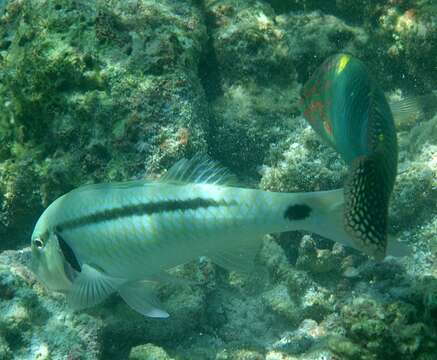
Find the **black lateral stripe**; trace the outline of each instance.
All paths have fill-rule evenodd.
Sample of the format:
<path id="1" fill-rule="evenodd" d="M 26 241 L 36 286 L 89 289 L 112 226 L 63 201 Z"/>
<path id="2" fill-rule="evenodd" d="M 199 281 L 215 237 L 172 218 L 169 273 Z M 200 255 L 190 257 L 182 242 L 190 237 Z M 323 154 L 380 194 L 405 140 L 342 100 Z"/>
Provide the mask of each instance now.
<path id="1" fill-rule="evenodd" d="M 70 230 L 74 228 L 95 223 L 103 222 L 131 216 L 139 216 L 157 214 L 167 212 L 195 210 L 201 208 L 215 207 L 231 205 L 235 205 L 236 201 L 227 202 L 223 200 L 204 199 L 202 198 L 194 198 L 187 200 L 171 200 L 139 204 L 115 208 L 94 213 L 75 219 L 66 221 L 57 225 L 56 230 L 60 232 L 66 230 Z"/>
<path id="2" fill-rule="evenodd" d="M 308 205 L 302 204 L 294 204 L 289 206 L 286 210 L 283 217 L 291 221 L 296 220 L 302 220 L 308 217 L 309 217 L 310 214 L 312 210 Z"/>

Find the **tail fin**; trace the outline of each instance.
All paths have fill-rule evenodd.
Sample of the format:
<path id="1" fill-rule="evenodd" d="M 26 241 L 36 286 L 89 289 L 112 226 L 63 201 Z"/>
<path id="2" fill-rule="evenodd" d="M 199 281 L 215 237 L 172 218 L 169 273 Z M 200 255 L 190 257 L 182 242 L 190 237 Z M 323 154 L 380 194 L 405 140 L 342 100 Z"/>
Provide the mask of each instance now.
<path id="1" fill-rule="evenodd" d="M 349 247 L 357 248 L 357 247 L 351 237 L 346 231 L 344 225 L 344 189 L 337 189 L 337 190 L 318 192 L 312 193 L 315 195 L 311 202 L 311 206 L 314 211 L 312 219 L 308 224 L 305 230 L 315 233 Z M 363 251 L 363 249 L 357 249 Z"/>
<path id="2" fill-rule="evenodd" d="M 314 216 L 305 229 L 306 230 L 335 241 L 345 246 L 354 248 L 378 260 L 383 260 L 386 255 L 398 257 L 406 256 L 411 253 L 411 249 L 406 244 L 398 242 L 394 237 L 388 236 L 386 250 L 379 253 L 376 253 L 374 248 L 368 246 L 347 231 L 345 224 L 345 212 L 344 189 L 312 193 L 316 195 L 311 201 L 311 206 L 314 211 Z"/>

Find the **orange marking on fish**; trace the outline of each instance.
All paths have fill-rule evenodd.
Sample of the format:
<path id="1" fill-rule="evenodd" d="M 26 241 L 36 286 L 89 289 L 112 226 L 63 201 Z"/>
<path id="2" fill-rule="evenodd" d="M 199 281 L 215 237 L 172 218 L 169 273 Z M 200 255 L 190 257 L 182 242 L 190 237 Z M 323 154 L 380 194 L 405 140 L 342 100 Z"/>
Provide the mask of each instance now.
<path id="1" fill-rule="evenodd" d="M 332 123 L 328 120 L 325 120 L 323 123 L 325 129 L 329 135 L 332 135 L 333 131 L 331 124 Z"/>
<path id="2" fill-rule="evenodd" d="M 314 121 L 313 114 L 309 108 L 307 108 L 304 112 L 304 117 L 311 123 L 315 122 Z"/>
<path id="3" fill-rule="evenodd" d="M 324 112 L 324 106 L 323 102 L 319 100 L 316 100 L 311 102 L 304 112 L 304 116 L 312 123 L 317 120 L 315 116 L 318 116 L 323 119 L 326 116 Z"/>

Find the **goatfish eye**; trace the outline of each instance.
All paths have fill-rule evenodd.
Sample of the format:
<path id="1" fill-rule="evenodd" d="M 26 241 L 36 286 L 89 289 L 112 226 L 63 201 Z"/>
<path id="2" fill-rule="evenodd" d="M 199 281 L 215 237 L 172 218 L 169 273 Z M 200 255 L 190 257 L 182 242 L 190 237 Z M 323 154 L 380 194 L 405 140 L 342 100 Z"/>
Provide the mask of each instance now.
<path id="1" fill-rule="evenodd" d="M 44 242 L 40 239 L 42 238 L 35 238 L 33 242 L 36 247 L 36 248 L 40 249 L 44 247 Z"/>

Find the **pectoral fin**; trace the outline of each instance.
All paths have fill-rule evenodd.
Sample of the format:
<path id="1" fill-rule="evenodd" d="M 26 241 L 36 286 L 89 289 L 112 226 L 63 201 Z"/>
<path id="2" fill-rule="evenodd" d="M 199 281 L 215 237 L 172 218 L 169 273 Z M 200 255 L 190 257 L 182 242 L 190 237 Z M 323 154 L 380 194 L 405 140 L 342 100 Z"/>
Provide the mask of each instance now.
<path id="1" fill-rule="evenodd" d="M 166 311 L 162 310 L 159 301 L 154 294 L 153 282 L 147 281 L 137 281 L 123 284 L 118 290 L 119 294 L 128 305 L 134 310 L 147 317 L 160 318 L 166 318 L 170 316 Z"/>
<path id="2" fill-rule="evenodd" d="M 97 268 L 87 264 L 83 264 L 80 272 L 73 282 L 73 286 L 67 297 L 67 301 L 72 308 L 77 310 L 91 307 L 101 302 L 105 299 L 112 293 L 116 291 L 117 287 L 121 285 L 124 281 L 123 279 L 114 278 L 107 275 L 101 270 L 97 269 Z"/>
<path id="3" fill-rule="evenodd" d="M 437 92 L 416 96 L 408 96 L 403 99 L 389 103 L 394 119 L 398 128 L 405 128 L 410 127 L 416 123 L 416 121 L 422 117 L 427 118 L 432 116 L 437 109 Z"/>

